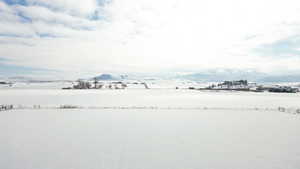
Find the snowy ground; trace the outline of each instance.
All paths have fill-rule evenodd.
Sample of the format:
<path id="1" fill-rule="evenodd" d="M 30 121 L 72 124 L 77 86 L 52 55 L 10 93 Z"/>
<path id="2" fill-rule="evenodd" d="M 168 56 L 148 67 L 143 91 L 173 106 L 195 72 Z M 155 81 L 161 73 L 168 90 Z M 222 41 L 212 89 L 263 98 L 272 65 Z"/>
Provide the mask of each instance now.
<path id="1" fill-rule="evenodd" d="M 34 110 L 16 110 L 0 112 L 0 168 L 7 169 L 256 169 L 300 169 L 300 115 L 276 111 L 278 107 L 291 107 L 300 108 L 300 94 L 259 93 L 237 92 L 205 92 L 186 90 L 156 89 L 144 90 L 140 89 L 124 90 L 68 90 L 46 89 L 0 89 L 0 104 L 56 106 L 66 104 L 86 106 L 137 106 L 182 107 L 182 110 L 121 109 L 93 110 L 86 109 L 70 110 L 48 109 Z M 203 110 L 188 110 L 192 107 L 214 107 L 225 108 L 218 110 L 211 109 Z M 242 110 L 242 108 L 268 108 L 268 111 L 254 110 Z"/>

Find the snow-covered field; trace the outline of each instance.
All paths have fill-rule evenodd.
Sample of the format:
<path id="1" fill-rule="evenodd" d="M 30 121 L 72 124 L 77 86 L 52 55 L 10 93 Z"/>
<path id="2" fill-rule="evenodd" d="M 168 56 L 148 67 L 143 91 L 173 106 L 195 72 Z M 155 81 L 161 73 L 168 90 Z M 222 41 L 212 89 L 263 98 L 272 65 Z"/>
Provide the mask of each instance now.
<path id="1" fill-rule="evenodd" d="M 96 90 L 23 89 L 0 89 L 0 104 L 10 104 L 28 106 L 38 105 L 45 107 L 67 105 L 111 107 L 107 109 L 24 109 L 0 112 L 0 168 L 7 169 L 300 169 L 300 115 L 277 111 L 278 107 L 295 108 L 300 108 L 300 94 L 260 93 L 238 92 L 209 92 L 186 90 L 162 89 Z M 130 107 L 155 107 L 159 109 L 136 109 Z"/>

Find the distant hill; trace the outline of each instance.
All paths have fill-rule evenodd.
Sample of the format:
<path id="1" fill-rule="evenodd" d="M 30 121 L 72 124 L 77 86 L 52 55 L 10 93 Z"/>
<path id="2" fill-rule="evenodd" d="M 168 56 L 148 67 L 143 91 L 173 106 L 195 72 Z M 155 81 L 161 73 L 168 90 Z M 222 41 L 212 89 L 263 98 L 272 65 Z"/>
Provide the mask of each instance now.
<path id="1" fill-rule="evenodd" d="M 255 82 L 300 82 L 300 75 L 272 75 L 264 73 L 253 71 L 239 71 L 228 70 L 224 71 L 211 71 L 196 73 L 189 74 L 176 76 L 175 79 L 190 80 L 194 81 L 207 82 L 212 82 L 230 80 L 238 80 L 243 79 Z"/>
<path id="2" fill-rule="evenodd" d="M 115 80 L 116 78 L 109 74 L 102 74 L 93 78 L 96 78 L 98 80 Z"/>
<path id="3" fill-rule="evenodd" d="M 225 70 L 227 71 L 209 71 L 197 73 L 188 74 L 184 75 L 177 76 L 176 78 L 196 81 L 207 82 L 213 82 L 229 80 L 235 80 L 246 79 L 250 81 L 256 81 L 266 76 L 265 74 L 257 72 L 237 71 L 229 70 Z"/>
<path id="4" fill-rule="evenodd" d="M 0 78 L 0 81 L 5 82 L 18 83 L 22 82 L 23 83 L 41 83 L 58 82 L 71 82 L 71 80 L 63 80 L 51 79 L 44 77 L 46 78 L 37 78 L 21 76 L 11 76 L 13 77 Z"/>
<path id="5" fill-rule="evenodd" d="M 264 82 L 300 82 L 300 75 L 279 75 L 275 76 L 267 76 L 261 79 L 259 79 L 259 81 Z"/>
<path id="6" fill-rule="evenodd" d="M 128 77 L 125 75 L 118 75 L 106 74 L 102 74 L 100 75 L 92 78 L 92 79 L 96 78 L 98 80 L 118 80 L 125 79 Z"/>

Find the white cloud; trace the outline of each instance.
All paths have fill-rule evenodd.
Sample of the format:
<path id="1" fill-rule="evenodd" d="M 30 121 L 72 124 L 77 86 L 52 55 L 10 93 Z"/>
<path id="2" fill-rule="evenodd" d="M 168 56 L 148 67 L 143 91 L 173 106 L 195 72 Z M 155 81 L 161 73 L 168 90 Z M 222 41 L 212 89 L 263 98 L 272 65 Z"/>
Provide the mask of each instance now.
<path id="1" fill-rule="evenodd" d="M 29 4 L 34 5 L 41 5 L 46 6 L 59 11 L 64 11 L 70 14 L 80 16 L 87 16 L 93 14 L 98 7 L 97 4 L 97 0 L 54 0 L 26 0 Z"/>
<path id="2" fill-rule="evenodd" d="M 73 28 L 90 27 L 94 27 L 95 25 L 95 23 L 86 19 L 76 17 L 69 15 L 64 14 L 66 13 L 55 12 L 45 7 L 37 6 L 31 6 L 27 7 L 23 6 L 15 6 L 16 10 L 23 15 L 28 17 L 35 21 L 40 21 L 53 23 L 58 24 L 62 24 L 66 26 L 75 27 Z"/>
<path id="3" fill-rule="evenodd" d="M 300 15 L 298 11 L 299 1 L 291 0 L 282 1 L 270 0 L 261 1 L 257 0 L 247 1 L 230 0 L 226 1 L 208 0 L 125 0 L 116 0 L 106 5 L 100 7 L 95 0 L 80 1 L 70 0 L 28 0 L 30 6 L 22 6 L 18 5 L 10 6 L 0 3 L 1 18 L 4 15 L 6 19 L 0 19 L 0 33 L 13 33 L 23 35 L 32 35 L 31 39 L 21 38 L 15 38 L 16 44 L 12 43 L 12 38 L 6 39 L 2 37 L 0 41 L 6 41 L 10 43 L 1 43 L 0 56 L 8 56 L 15 60 L 15 64 L 40 67 L 70 71 L 87 71 L 94 72 L 106 70 L 114 70 L 135 71 L 158 70 L 164 68 L 188 68 L 199 69 L 222 68 L 255 69 L 267 72 L 273 72 L 282 68 L 282 63 L 289 65 L 289 69 L 299 70 L 299 57 L 281 58 L 274 58 L 253 52 L 255 48 L 264 44 L 272 43 L 285 38 L 299 34 Z M 15 13 L 20 13 L 33 20 L 29 23 L 22 23 Z M 105 19 L 95 20 L 89 19 L 96 11 L 100 11 L 99 15 L 104 15 Z M 40 34 L 47 34 L 60 37 L 58 38 L 44 38 L 37 36 Z M 32 46 L 19 44 L 32 44 Z"/>

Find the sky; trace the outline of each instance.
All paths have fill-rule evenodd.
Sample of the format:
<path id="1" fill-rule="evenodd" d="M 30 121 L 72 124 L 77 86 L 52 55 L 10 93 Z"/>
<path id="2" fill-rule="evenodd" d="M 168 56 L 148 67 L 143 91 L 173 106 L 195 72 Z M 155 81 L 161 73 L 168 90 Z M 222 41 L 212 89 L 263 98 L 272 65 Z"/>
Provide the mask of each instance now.
<path id="1" fill-rule="evenodd" d="M 224 1 L 214 0 L 83 0 L 0 0 L 0 75 L 29 75 L 69 77 L 76 77 L 111 72 L 115 73 L 138 72 L 159 72 L 188 70 L 192 72 L 219 69 L 250 70 L 273 74 L 300 74 L 300 1 L 294 0 L 228 0 Z"/>

